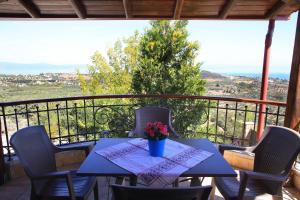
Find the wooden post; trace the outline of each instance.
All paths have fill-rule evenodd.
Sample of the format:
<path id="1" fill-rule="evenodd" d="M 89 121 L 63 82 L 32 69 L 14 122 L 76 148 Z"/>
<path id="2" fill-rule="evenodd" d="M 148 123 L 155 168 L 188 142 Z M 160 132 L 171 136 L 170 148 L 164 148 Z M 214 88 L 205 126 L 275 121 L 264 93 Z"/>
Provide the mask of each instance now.
<path id="1" fill-rule="evenodd" d="M 262 78 L 261 87 L 260 100 L 267 100 L 268 83 L 269 73 L 270 54 L 271 52 L 272 39 L 275 26 L 275 21 L 274 19 L 270 19 L 269 22 L 268 31 L 265 40 L 264 58 L 263 65 Z M 258 141 L 261 137 L 263 132 L 264 126 L 264 113 L 266 109 L 266 105 L 265 104 L 261 104 L 259 108 L 258 124 L 257 131 L 256 140 Z"/>
<path id="2" fill-rule="evenodd" d="M 300 114 L 300 11 L 299 9 L 298 14 L 297 25 L 295 38 L 293 54 L 291 69 L 289 83 L 287 102 L 287 106 L 285 116 L 284 126 L 291 128 L 298 131 L 299 130 Z"/>

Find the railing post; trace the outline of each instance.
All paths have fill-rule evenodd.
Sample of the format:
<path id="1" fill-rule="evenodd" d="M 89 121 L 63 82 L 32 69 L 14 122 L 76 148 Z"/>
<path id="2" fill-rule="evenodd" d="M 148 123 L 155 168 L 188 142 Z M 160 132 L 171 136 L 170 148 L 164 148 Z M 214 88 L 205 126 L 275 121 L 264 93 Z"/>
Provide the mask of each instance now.
<path id="1" fill-rule="evenodd" d="M 284 126 L 291 128 L 297 131 L 298 131 L 299 127 L 300 119 L 300 9 L 298 12 L 298 16 L 296 32 L 294 45 L 293 56 L 290 75 L 288 93 L 287 102 L 287 106 L 285 116 Z"/>
<path id="2" fill-rule="evenodd" d="M 275 26 L 275 21 L 276 20 L 273 19 L 269 20 L 268 31 L 265 39 L 265 43 L 264 56 L 263 65 L 262 78 L 261 87 L 260 100 L 267 100 L 268 81 L 269 75 L 269 69 L 270 57 L 272 41 L 273 34 Z M 263 132 L 264 126 L 264 113 L 266 109 L 266 105 L 264 104 L 260 104 L 259 110 L 258 123 L 256 138 L 257 142 L 261 137 Z"/>
<path id="3" fill-rule="evenodd" d="M 2 126 L 1 115 L 0 117 L 0 185 L 4 184 L 5 176 L 5 167 L 4 156 L 3 149 L 2 134 Z"/>

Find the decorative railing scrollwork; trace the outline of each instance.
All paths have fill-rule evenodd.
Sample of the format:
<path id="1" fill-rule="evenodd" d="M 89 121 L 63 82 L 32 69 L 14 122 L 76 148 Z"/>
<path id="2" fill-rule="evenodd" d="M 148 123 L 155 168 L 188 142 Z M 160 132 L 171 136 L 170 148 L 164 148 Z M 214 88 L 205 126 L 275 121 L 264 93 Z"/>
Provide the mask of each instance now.
<path id="1" fill-rule="evenodd" d="M 261 104 L 265 104 L 267 108 L 264 113 L 265 119 L 265 125 L 273 124 L 278 125 L 283 125 L 286 104 L 282 102 L 266 101 L 247 99 L 216 97 L 179 95 L 105 95 L 103 96 L 88 96 L 46 99 L 42 99 L 0 103 L 0 125 L 4 154 L 10 157 L 14 153 L 8 141 L 12 134 L 17 130 L 24 127 L 34 125 L 44 125 L 52 141 L 57 145 L 86 141 L 95 141 L 103 137 L 127 137 L 128 132 L 134 128 L 134 110 L 141 106 L 154 105 L 168 107 L 172 113 L 172 123 L 176 131 L 184 137 L 196 137 L 207 138 L 214 142 L 221 143 L 236 143 L 242 145 L 250 144 L 256 130 L 259 107 Z"/>

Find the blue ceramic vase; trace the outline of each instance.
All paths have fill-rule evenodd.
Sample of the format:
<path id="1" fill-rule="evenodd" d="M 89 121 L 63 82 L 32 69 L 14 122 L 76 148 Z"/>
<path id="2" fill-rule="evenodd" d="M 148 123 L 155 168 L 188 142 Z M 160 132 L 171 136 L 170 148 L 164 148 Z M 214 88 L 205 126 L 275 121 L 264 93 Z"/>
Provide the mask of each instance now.
<path id="1" fill-rule="evenodd" d="M 149 151 L 151 156 L 156 157 L 162 157 L 164 153 L 164 151 L 165 143 L 166 139 L 158 140 L 152 140 L 148 139 Z"/>

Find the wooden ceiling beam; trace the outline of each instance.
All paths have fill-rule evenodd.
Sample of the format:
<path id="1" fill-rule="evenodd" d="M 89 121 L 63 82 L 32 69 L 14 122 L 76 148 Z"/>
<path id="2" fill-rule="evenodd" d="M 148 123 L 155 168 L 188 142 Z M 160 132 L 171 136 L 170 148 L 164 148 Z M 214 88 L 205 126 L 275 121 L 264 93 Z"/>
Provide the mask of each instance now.
<path id="1" fill-rule="evenodd" d="M 286 1 L 278 0 L 270 10 L 266 13 L 265 18 L 266 19 L 271 19 L 275 17 L 282 9 L 288 5 L 288 1 Z"/>
<path id="2" fill-rule="evenodd" d="M 227 2 L 224 6 L 222 10 L 220 12 L 218 17 L 222 19 L 226 19 L 229 13 L 234 6 L 237 1 L 238 0 L 227 0 Z"/>
<path id="3" fill-rule="evenodd" d="M 130 4 L 129 0 L 123 0 L 123 4 L 124 10 L 126 17 L 126 19 L 132 18 L 130 6 Z"/>
<path id="4" fill-rule="evenodd" d="M 174 11 L 173 18 L 177 20 L 180 19 L 181 14 L 184 1 L 185 0 L 176 0 L 176 5 Z"/>
<path id="5" fill-rule="evenodd" d="M 291 128 L 298 131 L 299 130 L 300 120 L 300 12 L 298 12 L 298 17 L 297 21 L 295 38 L 294 43 L 293 55 L 290 73 L 289 85 L 288 90 L 287 100 L 287 104 L 284 121 L 284 126 Z"/>
<path id="6" fill-rule="evenodd" d="M 75 12 L 78 17 L 82 19 L 85 19 L 87 16 L 86 8 L 85 7 L 81 1 L 82 0 L 69 0 L 69 1 Z"/>
<path id="7" fill-rule="evenodd" d="M 40 18 L 40 12 L 36 5 L 30 0 L 18 0 L 18 2 L 32 18 Z"/>

